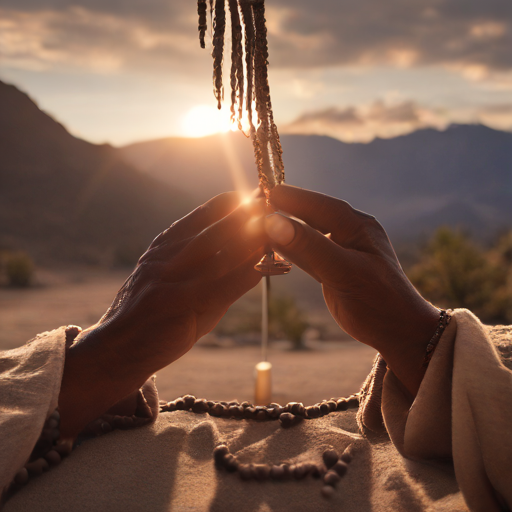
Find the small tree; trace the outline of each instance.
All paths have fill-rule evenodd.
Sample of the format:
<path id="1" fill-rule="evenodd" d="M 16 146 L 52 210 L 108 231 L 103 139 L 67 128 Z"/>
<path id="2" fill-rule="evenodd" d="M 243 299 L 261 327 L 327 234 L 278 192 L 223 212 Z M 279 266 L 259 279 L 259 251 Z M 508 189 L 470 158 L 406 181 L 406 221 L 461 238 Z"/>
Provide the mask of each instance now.
<path id="1" fill-rule="evenodd" d="M 34 265 L 33 261 L 28 254 L 21 251 L 7 254 L 5 261 L 5 268 L 8 284 L 14 287 L 26 287 L 30 285 L 32 281 L 34 273 Z"/>
<path id="2" fill-rule="evenodd" d="M 506 266 L 493 262 L 492 258 L 463 234 L 446 227 L 438 229 L 422 253 L 420 260 L 409 272 L 410 279 L 424 297 L 436 304 L 445 307 L 461 307 L 470 309 L 484 321 L 489 322 L 502 321 L 506 320 L 507 310 L 508 292 L 506 288 L 508 270 Z"/>

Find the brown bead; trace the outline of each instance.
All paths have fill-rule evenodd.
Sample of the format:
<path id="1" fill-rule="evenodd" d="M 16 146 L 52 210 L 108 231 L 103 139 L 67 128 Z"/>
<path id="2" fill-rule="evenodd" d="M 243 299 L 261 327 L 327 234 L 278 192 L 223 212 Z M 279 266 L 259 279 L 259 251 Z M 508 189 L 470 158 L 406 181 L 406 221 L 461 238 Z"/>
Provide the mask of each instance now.
<path id="1" fill-rule="evenodd" d="M 335 401 L 330 400 L 330 401 L 327 402 L 327 404 L 330 410 L 330 412 L 332 412 L 336 411 L 337 407 L 337 405 Z"/>
<path id="2" fill-rule="evenodd" d="M 329 485 L 324 485 L 326 486 L 323 486 L 321 491 L 323 496 L 328 499 L 329 499 L 334 495 L 335 491 L 333 487 Z"/>
<path id="3" fill-rule="evenodd" d="M 344 462 L 340 460 L 331 468 L 341 477 L 342 477 L 346 474 L 348 467 L 348 465 Z"/>
<path id="4" fill-rule="evenodd" d="M 324 482 L 325 484 L 334 486 L 335 485 L 340 481 L 340 477 L 335 471 L 331 470 L 329 470 L 324 477 Z"/>
<path id="5" fill-rule="evenodd" d="M 311 406 L 306 408 L 306 417 L 314 419 L 320 417 L 321 414 L 320 409 L 318 406 Z"/>
<path id="6" fill-rule="evenodd" d="M 246 407 L 244 411 L 244 417 L 248 419 L 254 419 L 256 415 L 256 408 L 252 407 Z"/>
<path id="7" fill-rule="evenodd" d="M 207 402 L 205 399 L 197 399 L 199 400 L 195 400 L 194 404 L 192 406 L 192 411 L 196 413 L 205 413 L 208 411 L 208 407 Z"/>
<path id="8" fill-rule="evenodd" d="M 27 464 L 25 466 L 30 475 L 37 476 L 48 470 L 49 468 L 48 462 L 44 459 L 43 458 L 39 458 L 32 462 Z"/>
<path id="9" fill-rule="evenodd" d="M 214 406 L 216 402 L 215 402 L 211 400 L 210 400 L 206 402 L 208 403 L 207 404 L 209 408 L 213 407 Z"/>
<path id="10" fill-rule="evenodd" d="M 238 469 L 240 476 L 242 480 L 249 480 L 253 478 L 253 470 L 252 465 L 248 464 L 239 464 Z"/>
<path id="11" fill-rule="evenodd" d="M 293 471 L 293 476 L 296 480 L 300 480 L 306 477 L 308 473 L 308 469 L 305 464 L 300 463 L 295 465 L 295 467 Z"/>
<path id="12" fill-rule="evenodd" d="M 305 408 L 303 404 L 301 403 L 294 403 L 291 407 L 291 411 L 289 411 L 293 414 L 300 416 L 304 415 L 305 411 Z"/>
<path id="13" fill-rule="evenodd" d="M 175 401 L 176 410 L 184 410 L 185 408 L 185 404 L 184 400 L 180 398 Z"/>
<path id="14" fill-rule="evenodd" d="M 192 395 L 185 395 L 183 398 L 185 411 L 191 409 L 195 402 L 196 398 Z"/>
<path id="15" fill-rule="evenodd" d="M 279 420 L 283 428 L 288 428 L 292 426 L 294 415 L 288 412 L 285 412 L 280 415 Z"/>
<path id="16" fill-rule="evenodd" d="M 263 421 L 267 419 L 267 415 L 266 411 L 262 410 L 260 410 L 256 412 L 256 420 L 261 421 Z"/>
<path id="17" fill-rule="evenodd" d="M 112 431 L 112 426 L 107 422 L 103 421 L 100 426 L 101 431 L 106 434 Z"/>
<path id="18" fill-rule="evenodd" d="M 330 408 L 326 401 L 320 404 L 320 410 L 322 415 L 326 415 L 330 413 Z"/>
<path id="19" fill-rule="evenodd" d="M 244 413 L 244 409 L 242 407 L 238 406 L 230 406 L 229 409 L 230 414 L 232 417 L 239 418 L 243 417 Z"/>
<path id="20" fill-rule="evenodd" d="M 269 418 L 275 419 L 279 417 L 279 414 L 278 414 L 276 409 L 272 407 L 268 407 L 270 408 L 267 408 L 267 414 Z"/>
<path id="21" fill-rule="evenodd" d="M 270 478 L 274 479 L 275 480 L 283 480 L 285 477 L 285 471 L 282 465 L 274 465 L 271 467 L 270 474 Z"/>
<path id="22" fill-rule="evenodd" d="M 270 477 L 270 473 L 271 469 L 269 465 L 265 464 L 254 464 L 254 471 L 255 479 L 259 481 L 261 481 L 268 480 Z"/>
<path id="23" fill-rule="evenodd" d="M 50 466 L 54 466 L 58 465 L 61 461 L 62 460 L 60 455 L 59 454 L 56 450 L 50 450 L 44 457 L 47 462 L 48 462 Z"/>
<path id="24" fill-rule="evenodd" d="M 268 407 L 271 408 L 275 409 L 276 408 L 280 407 L 280 404 L 276 403 L 270 403 Z"/>
<path id="25" fill-rule="evenodd" d="M 46 422 L 45 424 L 45 428 L 50 429 L 54 429 L 58 427 L 60 422 L 55 419 L 50 417 Z"/>
<path id="26" fill-rule="evenodd" d="M 280 465 L 283 469 L 284 473 L 284 478 L 287 479 L 292 477 L 291 466 L 290 464 L 286 463 Z"/>
<path id="27" fill-rule="evenodd" d="M 28 471 L 25 467 L 23 468 L 17 472 L 14 478 L 14 482 L 18 485 L 25 485 L 29 480 L 29 476 Z"/>
<path id="28" fill-rule="evenodd" d="M 304 465 L 306 472 L 307 475 L 310 475 L 313 471 L 316 466 L 314 464 L 307 462 L 308 463 L 304 463 Z"/>
<path id="29" fill-rule="evenodd" d="M 225 444 L 221 444 L 216 447 L 213 451 L 213 456 L 216 464 L 219 465 L 223 465 L 223 461 L 225 456 L 229 454 L 229 450 L 227 446 Z"/>
<path id="30" fill-rule="evenodd" d="M 231 401 L 228 404 L 228 406 L 239 406 L 239 402 L 235 400 Z"/>
<path id="31" fill-rule="evenodd" d="M 224 456 L 223 462 L 224 466 L 229 472 L 233 472 L 237 470 L 239 464 L 237 458 L 232 454 L 228 453 L 228 454 Z"/>
<path id="32" fill-rule="evenodd" d="M 221 401 L 220 404 L 226 406 L 230 405 L 229 404 L 229 403 L 225 401 Z"/>
<path id="33" fill-rule="evenodd" d="M 128 416 L 124 416 L 123 419 L 123 429 L 128 429 L 134 426 L 134 420 L 132 417 Z"/>
<path id="34" fill-rule="evenodd" d="M 252 404 L 251 403 L 247 401 L 244 401 L 239 405 L 244 408 L 251 407 Z"/>
<path id="35" fill-rule="evenodd" d="M 333 449 L 328 449 L 326 450 L 325 450 L 322 457 L 324 462 L 325 466 L 329 469 L 335 465 L 338 461 L 339 460 L 338 453 Z"/>
<path id="36" fill-rule="evenodd" d="M 65 441 L 56 445 L 54 449 L 58 452 L 61 457 L 65 457 L 69 455 L 72 451 L 73 446 L 71 441 Z"/>
<path id="37" fill-rule="evenodd" d="M 216 403 L 211 407 L 209 411 L 210 415 L 219 417 L 220 416 L 222 415 L 223 411 L 223 407 L 220 403 Z"/>
<path id="38" fill-rule="evenodd" d="M 348 408 L 348 404 L 347 400 L 342 398 L 343 399 L 338 400 L 336 410 L 339 411 L 346 411 Z"/>
<path id="39" fill-rule="evenodd" d="M 225 405 L 222 405 L 222 417 L 227 418 L 231 417 L 230 416 L 229 406 Z"/>
<path id="40" fill-rule="evenodd" d="M 49 418 L 51 418 L 57 420 L 59 423 L 60 421 L 60 415 L 59 411 L 55 410 L 50 416 Z"/>
<path id="41" fill-rule="evenodd" d="M 175 400 L 170 402 L 163 406 L 163 410 L 165 411 L 172 412 L 176 410 L 177 409 Z"/>

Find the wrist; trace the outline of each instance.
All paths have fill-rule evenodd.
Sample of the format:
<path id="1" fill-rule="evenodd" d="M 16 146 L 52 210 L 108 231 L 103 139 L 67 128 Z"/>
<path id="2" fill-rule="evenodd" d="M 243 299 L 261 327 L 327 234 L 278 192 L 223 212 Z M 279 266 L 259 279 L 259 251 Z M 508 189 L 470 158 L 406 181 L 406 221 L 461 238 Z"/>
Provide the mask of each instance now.
<path id="1" fill-rule="evenodd" d="M 122 357 L 123 352 L 115 349 L 116 344 L 106 340 L 102 334 L 92 327 L 81 334 L 67 351 L 59 399 L 59 409 L 61 413 L 61 435 L 62 439 L 73 438 L 89 423 L 104 413 L 115 404 L 139 388 L 147 380 L 148 376 L 140 375 L 125 363 Z"/>
<path id="2" fill-rule="evenodd" d="M 381 346 L 378 350 L 386 361 L 388 366 L 408 390 L 413 399 L 417 394 L 426 370 L 424 363 L 428 345 L 438 327 L 440 318 L 440 310 L 421 298 L 422 302 L 417 304 L 415 308 L 406 310 L 407 312 L 400 315 L 400 320 L 393 337 Z"/>

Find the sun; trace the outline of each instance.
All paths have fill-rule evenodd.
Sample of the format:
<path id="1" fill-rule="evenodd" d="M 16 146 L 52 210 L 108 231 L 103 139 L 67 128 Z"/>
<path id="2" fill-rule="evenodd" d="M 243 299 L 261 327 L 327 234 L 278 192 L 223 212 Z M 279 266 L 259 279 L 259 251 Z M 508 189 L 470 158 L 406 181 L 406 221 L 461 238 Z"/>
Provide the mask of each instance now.
<path id="1" fill-rule="evenodd" d="M 198 105 L 191 108 L 184 117 L 182 124 L 183 132 L 186 137 L 202 137 L 218 133 L 224 133 L 237 128 L 231 123 L 229 110 L 225 108 L 218 110 L 212 106 L 204 105 Z"/>

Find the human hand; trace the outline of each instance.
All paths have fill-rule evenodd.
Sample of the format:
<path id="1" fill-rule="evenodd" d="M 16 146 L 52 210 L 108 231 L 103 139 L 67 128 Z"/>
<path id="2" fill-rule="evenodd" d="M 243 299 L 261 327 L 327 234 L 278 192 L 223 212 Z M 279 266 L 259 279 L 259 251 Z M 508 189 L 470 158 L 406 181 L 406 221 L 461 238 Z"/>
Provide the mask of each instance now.
<path id="1" fill-rule="evenodd" d="M 211 331 L 232 303 L 258 283 L 262 275 L 252 267 L 262 258 L 267 238 L 263 228 L 264 201 L 259 198 L 241 206 L 239 194 L 227 193 L 217 196 L 174 224 L 155 239 L 117 295 L 109 309 L 97 324 L 80 334 L 68 352 L 59 402 L 64 430 L 75 433 L 84 425 L 107 410 L 110 406 L 140 387 L 152 374 L 185 354 L 201 336 Z"/>
<path id="2" fill-rule="evenodd" d="M 419 295 L 402 270 L 386 232 L 374 217 L 354 209 L 344 201 L 318 193 L 281 184 L 272 191 L 270 200 L 273 207 L 288 213 L 304 222 L 298 222 L 277 213 L 266 218 L 265 223 L 267 232 L 272 240 L 275 250 L 307 272 L 321 283 L 325 300 L 330 312 L 339 325 L 354 338 L 377 349 L 412 395 L 416 394 L 424 374 L 422 364 L 428 342 L 435 331 L 439 317 L 439 311 Z"/>

